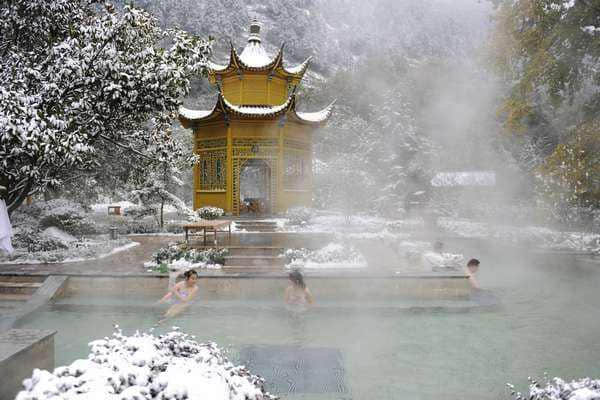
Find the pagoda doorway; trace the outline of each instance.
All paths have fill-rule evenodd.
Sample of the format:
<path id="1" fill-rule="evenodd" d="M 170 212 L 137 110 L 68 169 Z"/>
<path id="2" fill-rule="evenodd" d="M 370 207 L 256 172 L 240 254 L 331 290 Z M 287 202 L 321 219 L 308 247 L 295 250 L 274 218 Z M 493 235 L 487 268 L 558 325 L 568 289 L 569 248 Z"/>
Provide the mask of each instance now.
<path id="1" fill-rule="evenodd" d="M 261 215 L 270 214 L 272 210 L 272 200 L 271 179 L 272 173 L 271 168 L 265 160 L 259 159 L 249 159 L 241 166 L 239 179 L 240 185 L 240 197 L 239 201 L 240 207 L 240 215 Z"/>

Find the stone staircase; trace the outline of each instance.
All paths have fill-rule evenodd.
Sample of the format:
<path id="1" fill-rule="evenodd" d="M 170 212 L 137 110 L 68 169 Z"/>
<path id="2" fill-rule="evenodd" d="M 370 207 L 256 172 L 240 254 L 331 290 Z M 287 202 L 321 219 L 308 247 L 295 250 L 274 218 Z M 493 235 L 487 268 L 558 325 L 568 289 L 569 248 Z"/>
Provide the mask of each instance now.
<path id="1" fill-rule="evenodd" d="M 229 255 L 225 257 L 225 264 L 223 267 L 223 272 L 270 272 L 281 271 L 285 269 L 285 257 L 280 257 L 284 249 L 279 247 L 272 247 L 266 246 L 262 247 L 256 246 L 233 246 L 229 248 Z"/>
<path id="2" fill-rule="evenodd" d="M 268 233 L 277 231 L 277 223 L 272 221 L 250 220 L 237 220 L 233 223 L 235 223 L 237 230 L 243 230 L 249 232 L 264 232 Z"/>
<path id="3" fill-rule="evenodd" d="M 29 300 L 34 293 L 41 287 L 43 282 L 46 277 L 42 276 L 21 276 L 12 275 L 8 276 L 0 276 L 0 314 L 5 314 L 19 307 Z"/>

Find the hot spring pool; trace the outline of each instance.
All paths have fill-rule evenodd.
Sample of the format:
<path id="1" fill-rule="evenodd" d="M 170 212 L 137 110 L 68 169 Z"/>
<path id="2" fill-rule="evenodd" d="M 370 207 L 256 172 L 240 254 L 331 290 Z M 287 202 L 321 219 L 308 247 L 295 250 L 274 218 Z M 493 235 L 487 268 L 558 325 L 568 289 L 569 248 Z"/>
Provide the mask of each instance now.
<path id="1" fill-rule="evenodd" d="M 354 299 L 350 297 L 320 296 L 316 291 L 317 306 L 305 313 L 289 312 L 278 297 L 255 299 L 204 299 L 166 326 L 175 325 L 196 336 L 199 341 L 214 341 L 228 350 L 231 360 L 249 365 L 252 372 L 266 376 L 269 389 L 288 399 L 431 399 L 436 398 L 487 399 L 510 398 L 505 385 L 509 381 L 525 391 L 528 376 L 541 377 L 546 371 L 550 376 L 575 377 L 600 377 L 600 314 L 596 292 L 600 282 L 600 264 L 580 261 L 571 256 L 537 255 L 500 256 L 492 253 L 483 256 L 480 283 L 495 292 L 502 304 L 494 309 L 472 307 L 473 301 L 461 300 Z M 111 334 L 115 322 L 129 334 L 137 329 L 150 329 L 165 309 L 151 304 L 158 299 L 156 292 L 146 295 L 92 297 L 82 294 L 60 299 L 27 318 L 19 328 L 56 329 L 56 364 L 62 366 L 87 355 L 87 342 Z M 159 327 L 156 332 L 166 331 L 167 327 Z"/>

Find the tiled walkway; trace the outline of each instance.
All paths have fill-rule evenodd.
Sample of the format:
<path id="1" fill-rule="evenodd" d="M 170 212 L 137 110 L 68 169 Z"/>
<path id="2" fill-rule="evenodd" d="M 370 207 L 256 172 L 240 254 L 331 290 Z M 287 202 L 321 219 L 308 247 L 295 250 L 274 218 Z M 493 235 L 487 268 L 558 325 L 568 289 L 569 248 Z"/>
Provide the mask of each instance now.
<path id="1" fill-rule="evenodd" d="M 104 258 L 95 260 L 78 262 L 47 264 L 16 264 L 0 265 L 0 274 L 8 274 L 12 273 L 21 274 L 39 274 L 43 275 L 58 274 L 79 274 L 102 275 L 122 275 L 139 274 L 144 273 L 143 263 L 150 260 L 151 254 L 159 248 L 165 246 L 169 243 L 182 240 L 182 236 L 130 236 L 131 241 L 140 243 L 140 245 L 134 247 Z"/>

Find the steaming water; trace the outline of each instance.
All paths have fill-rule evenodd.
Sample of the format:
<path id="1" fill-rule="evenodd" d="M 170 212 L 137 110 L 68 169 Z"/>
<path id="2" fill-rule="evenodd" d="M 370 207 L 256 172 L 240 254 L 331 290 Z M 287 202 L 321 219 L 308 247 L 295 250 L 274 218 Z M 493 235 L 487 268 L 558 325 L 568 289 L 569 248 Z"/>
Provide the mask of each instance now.
<path id="1" fill-rule="evenodd" d="M 465 312 L 449 303 L 438 312 L 406 312 L 407 302 L 392 298 L 388 303 L 360 303 L 347 299 L 321 304 L 305 314 L 289 313 L 278 300 L 250 302 L 216 301 L 198 304 L 172 323 L 197 336 L 198 340 L 212 340 L 227 348 L 232 359 L 237 360 L 242 349 L 250 345 L 283 345 L 326 348 L 339 351 L 343 371 L 342 378 L 347 391 L 343 393 L 281 393 L 285 399 L 424 399 L 441 398 L 486 399 L 510 398 L 504 384 L 511 381 L 526 391 L 527 376 L 541 377 L 545 371 L 551 376 L 574 377 L 600 377 L 600 314 L 596 290 L 600 282 L 600 263 L 578 261 L 574 257 L 518 255 L 508 257 L 499 251 L 480 255 L 483 261 L 480 282 L 501 297 L 502 307 L 493 311 Z M 87 354 L 86 342 L 112 333 L 112 322 L 118 322 L 127 332 L 150 327 L 157 319 L 162 309 L 147 306 L 152 299 L 128 298 L 95 299 L 75 297 L 64 299 L 34 315 L 23 327 L 56 329 L 56 363 L 61 366 Z"/>

